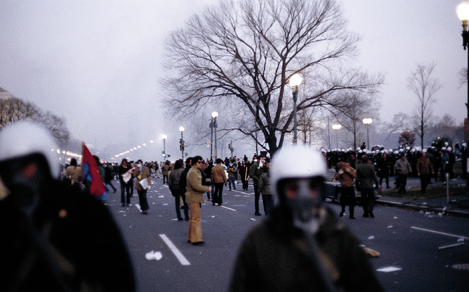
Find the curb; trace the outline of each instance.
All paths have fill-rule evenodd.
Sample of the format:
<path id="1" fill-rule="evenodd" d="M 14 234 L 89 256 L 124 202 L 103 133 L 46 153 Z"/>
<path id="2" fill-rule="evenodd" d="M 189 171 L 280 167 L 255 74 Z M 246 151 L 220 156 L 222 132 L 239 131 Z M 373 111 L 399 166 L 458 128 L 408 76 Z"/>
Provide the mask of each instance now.
<path id="1" fill-rule="evenodd" d="M 409 204 L 405 204 L 392 201 L 383 200 L 378 198 L 375 202 L 378 204 L 386 205 L 400 208 L 405 209 L 410 209 L 420 211 L 426 211 L 438 213 L 442 213 L 444 214 L 453 216 L 469 218 L 469 212 L 467 211 L 455 210 L 449 208 L 443 207 L 431 207 L 419 205 Z"/>

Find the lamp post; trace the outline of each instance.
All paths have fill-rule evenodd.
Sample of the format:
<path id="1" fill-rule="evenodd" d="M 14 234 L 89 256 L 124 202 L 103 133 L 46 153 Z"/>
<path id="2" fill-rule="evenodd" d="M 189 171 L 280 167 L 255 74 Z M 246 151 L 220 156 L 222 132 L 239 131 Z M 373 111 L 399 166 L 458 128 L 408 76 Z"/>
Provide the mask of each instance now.
<path id="1" fill-rule="evenodd" d="M 339 148 L 338 141 L 338 130 L 340 130 L 342 126 L 339 124 L 335 124 L 333 125 L 332 126 L 332 127 L 335 131 L 336 129 L 336 135 L 337 149 Z"/>
<path id="2" fill-rule="evenodd" d="M 294 75 L 290 77 L 290 86 L 292 87 L 294 106 L 294 131 L 293 144 L 297 144 L 297 103 L 298 91 L 298 87 L 301 83 L 302 81 L 302 77 L 298 74 L 294 74 Z"/>
<path id="3" fill-rule="evenodd" d="M 465 51 L 467 46 L 469 46 L 469 33 L 467 29 L 469 18 L 469 3 L 465 2 L 461 2 L 457 7 L 457 14 L 459 19 L 461 20 L 463 28 L 462 34 L 463 40 L 463 47 Z M 467 117 L 469 120 L 469 49 L 468 51 L 468 67 L 466 71 L 467 81 L 467 101 L 466 105 L 467 109 Z"/>
<path id="4" fill-rule="evenodd" d="M 372 118 L 364 118 L 363 120 L 363 124 L 367 125 L 366 126 L 367 132 L 367 147 L 368 145 L 369 149 L 371 149 L 369 139 L 369 126 L 372 122 Z"/>
<path id="5" fill-rule="evenodd" d="M 179 129 L 181 133 L 180 147 L 182 158 L 183 162 L 184 160 L 184 153 L 185 141 L 183 139 L 183 135 L 184 127 L 182 126 L 180 126 Z"/>
<path id="6" fill-rule="evenodd" d="M 216 130 L 218 125 L 217 124 L 217 120 L 218 114 L 215 110 L 213 113 L 212 111 L 212 129 L 216 129 L 214 131 L 215 137 L 215 141 L 214 158 L 215 161 L 217 157 L 217 135 Z"/>
<path id="7" fill-rule="evenodd" d="M 166 156 L 165 145 L 165 141 L 167 137 L 168 136 L 164 134 L 162 135 L 164 147 L 163 153 L 164 161 L 166 161 Z"/>

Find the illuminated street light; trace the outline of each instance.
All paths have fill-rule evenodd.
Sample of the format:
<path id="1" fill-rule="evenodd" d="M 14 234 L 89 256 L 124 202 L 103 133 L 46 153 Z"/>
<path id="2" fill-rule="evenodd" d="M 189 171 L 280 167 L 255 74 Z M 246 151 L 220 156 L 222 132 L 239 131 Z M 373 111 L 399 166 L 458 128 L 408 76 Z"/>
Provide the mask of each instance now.
<path id="1" fill-rule="evenodd" d="M 339 148 L 338 137 L 338 130 L 340 130 L 342 126 L 339 124 L 336 124 L 332 125 L 333 130 L 336 130 L 336 135 L 337 149 Z"/>
<path id="2" fill-rule="evenodd" d="M 290 86 L 292 87 L 294 106 L 294 132 L 293 143 L 296 144 L 297 142 L 297 103 L 298 91 L 298 87 L 301 83 L 302 81 L 302 77 L 298 74 L 294 74 L 294 75 L 290 77 Z"/>
<path id="3" fill-rule="evenodd" d="M 367 132 L 367 145 L 369 149 L 371 149 L 369 139 L 369 126 L 372 122 L 372 118 L 364 118 L 363 120 L 363 124 L 367 125 L 366 126 Z"/>

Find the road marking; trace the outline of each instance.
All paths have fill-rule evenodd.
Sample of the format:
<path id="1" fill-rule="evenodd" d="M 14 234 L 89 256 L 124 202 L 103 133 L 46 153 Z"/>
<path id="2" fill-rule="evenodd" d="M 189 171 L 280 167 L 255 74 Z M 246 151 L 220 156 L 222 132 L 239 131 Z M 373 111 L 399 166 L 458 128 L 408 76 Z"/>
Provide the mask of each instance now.
<path id="1" fill-rule="evenodd" d="M 140 205 L 139 204 L 135 204 L 135 206 L 139 209 L 137 210 L 141 210 Z"/>
<path id="2" fill-rule="evenodd" d="M 225 206 L 221 206 L 221 207 L 232 211 L 236 211 L 236 210 Z"/>
<path id="3" fill-rule="evenodd" d="M 159 235 L 167 245 L 182 265 L 190 265 L 190 263 L 177 248 L 165 234 L 159 234 Z"/>
<path id="4" fill-rule="evenodd" d="M 422 231 L 431 232 L 429 233 L 434 233 L 442 235 L 444 235 L 452 237 L 463 238 L 469 240 L 469 237 L 458 235 L 446 233 L 422 228 L 411 226 L 410 228 Z"/>

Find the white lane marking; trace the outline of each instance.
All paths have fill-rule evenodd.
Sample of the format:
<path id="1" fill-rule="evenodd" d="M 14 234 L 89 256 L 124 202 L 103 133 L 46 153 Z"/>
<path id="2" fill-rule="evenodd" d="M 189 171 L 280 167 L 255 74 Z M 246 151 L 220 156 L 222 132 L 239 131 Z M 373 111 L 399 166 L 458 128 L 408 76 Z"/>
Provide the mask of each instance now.
<path id="1" fill-rule="evenodd" d="M 221 207 L 232 211 L 236 211 L 236 210 L 225 206 L 221 206 Z"/>
<path id="2" fill-rule="evenodd" d="M 139 209 L 137 210 L 141 210 L 140 205 L 139 204 L 135 204 L 135 206 Z"/>
<path id="3" fill-rule="evenodd" d="M 190 263 L 176 247 L 171 241 L 165 234 L 159 234 L 159 235 L 167 245 L 182 265 L 190 265 Z"/>
<path id="4" fill-rule="evenodd" d="M 451 234 L 443 232 L 436 231 L 428 229 L 422 228 L 411 226 L 410 228 L 422 231 L 431 232 L 429 233 L 434 233 L 438 234 L 452 237 L 463 238 L 469 240 L 469 237 L 459 235 Z"/>

